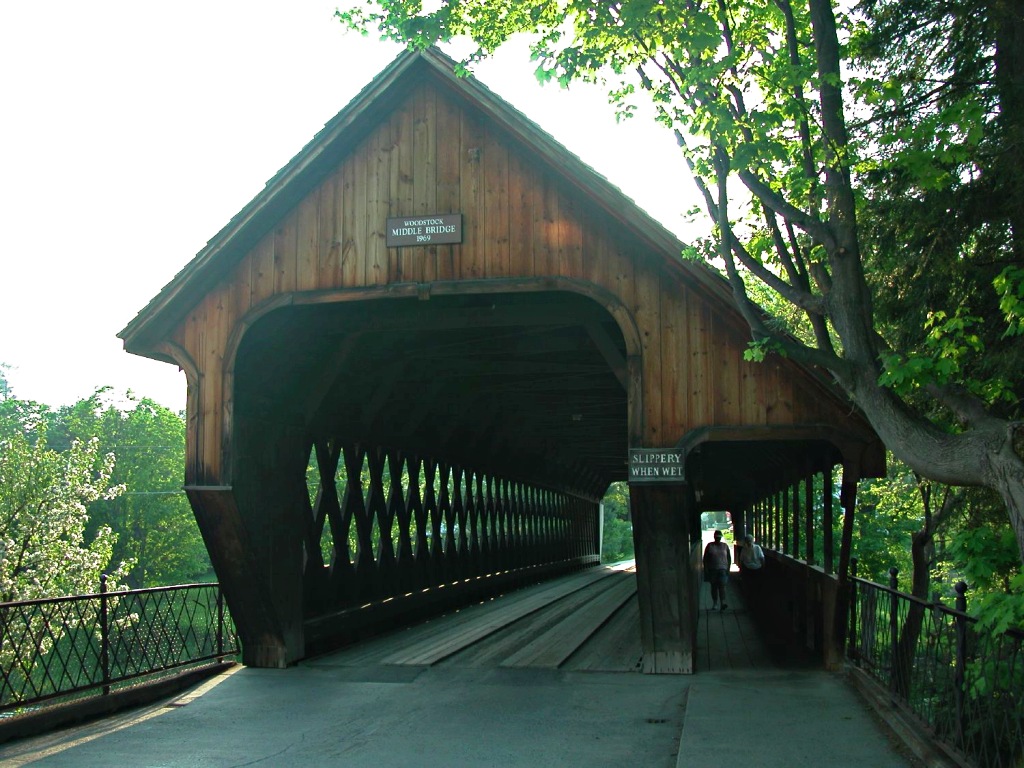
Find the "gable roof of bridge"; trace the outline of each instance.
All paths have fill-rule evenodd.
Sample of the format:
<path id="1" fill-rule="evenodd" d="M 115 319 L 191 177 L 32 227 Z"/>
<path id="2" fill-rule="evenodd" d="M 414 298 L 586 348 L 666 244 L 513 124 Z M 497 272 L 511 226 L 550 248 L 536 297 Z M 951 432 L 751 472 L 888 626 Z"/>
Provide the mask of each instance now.
<path id="1" fill-rule="evenodd" d="M 530 153 L 581 196 L 586 198 L 653 251 L 663 255 L 667 267 L 678 272 L 691 287 L 697 287 L 730 314 L 736 314 L 727 282 L 706 264 L 680 258 L 685 244 L 604 177 L 582 161 L 531 120 L 476 79 L 457 75 L 453 61 L 436 48 L 402 53 L 333 118 L 265 186 L 261 192 L 239 211 L 118 335 L 128 351 L 161 359 L 150 347 L 188 312 L 200 297 L 226 275 L 231 268 L 271 227 L 315 186 L 348 153 L 418 85 L 429 77 L 472 105 L 510 137 L 526 146 Z"/>

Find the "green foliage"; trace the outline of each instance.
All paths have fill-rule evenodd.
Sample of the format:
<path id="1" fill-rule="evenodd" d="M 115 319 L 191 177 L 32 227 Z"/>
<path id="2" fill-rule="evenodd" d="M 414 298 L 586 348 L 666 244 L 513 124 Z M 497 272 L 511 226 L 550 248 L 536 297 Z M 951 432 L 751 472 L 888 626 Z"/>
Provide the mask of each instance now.
<path id="1" fill-rule="evenodd" d="M 3 488 L 5 510 L 0 529 L 5 538 L 1 556 L 13 571 L 26 575 L 24 558 L 47 565 L 36 568 L 31 596 L 40 597 L 96 591 L 101 571 L 111 568 L 116 580 L 134 588 L 174 584 L 206 578 L 211 565 L 182 486 L 184 461 L 185 429 L 183 417 L 145 398 L 137 400 L 130 394 L 118 401 L 107 387 L 55 413 L 41 404 L 15 399 L 0 369 L 0 460 L 4 466 Z M 36 527 L 27 529 L 27 509 Z M 4 582 L 3 594 L 13 594 Z M 16 594 L 29 594 L 23 587 Z"/>
<path id="2" fill-rule="evenodd" d="M 854 556 L 858 558 L 858 576 L 882 584 L 888 584 L 890 567 L 898 568 L 900 589 L 909 593 L 913 567 L 910 548 L 912 535 L 922 528 L 924 517 L 923 504 L 916 479 L 906 467 L 897 463 L 887 477 L 865 483 L 858 495 L 858 508 L 855 520 L 857 528 L 854 537 Z"/>
<path id="3" fill-rule="evenodd" d="M 1012 38 L 1013 19 L 1001 15 L 996 4 L 964 0 L 942 3 L 931 0 L 861 0 L 849 48 L 859 67 L 851 89 L 868 110 L 858 128 L 859 161 L 856 167 L 867 278 L 873 288 L 876 323 L 894 351 L 885 355 L 881 381 L 943 421 L 952 420 L 922 389 L 925 384 L 958 385 L 977 396 L 999 414 L 1019 413 L 1019 383 L 1024 375 L 1024 355 L 1012 339 L 1019 329 L 1021 235 L 1024 231 L 1018 140 L 1012 139 L 1024 117 L 1008 85 L 1016 78 L 999 74 L 999 48 Z"/>
<path id="4" fill-rule="evenodd" d="M 908 395 L 928 384 L 949 385 L 955 382 L 989 404 L 1001 400 L 1014 404 L 1017 398 L 1007 381 L 1003 377 L 991 376 L 983 380 L 976 380 L 969 372 L 971 358 L 985 354 L 985 345 L 977 331 L 983 320 L 967 315 L 959 308 L 951 318 L 941 311 L 931 313 L 925 323 L 926 335 L 923 351 L 905 356 L 893 353 L 882 355 L 883 371 L 879 379 L 881 384 L 892 388 L 901 394 Z"/>
<path id="5" fill-rule="evenodd" d="M 147 398 L 137 400 L 130 394 L 118 402 L 107 387 L 67 408 L 61 409 L 51 427 L 51 440 L 55 443 L 95 436 L 102 449 L 117 457 L 111 481 L 124 486 L 125 492 L 116 498 L 96 501 L 89 506 L 91 531 L 107 526 L 118 535 L 113 557 L 133 563 L 126 582 L 133 588 L 177 584 L 197 580 L 210 570 L 210 563 L 198 528 L 183 490 L 185 426 L 181 416 Z"/>
<path id="6" fill-rule="evenodd" d="M 99 527 L 91 538 L 87 537 L 88 505 L 98 501 L 114 499 L 125 490 L 122 486 L 111 484 L 114 457 L 100 452 L 99 440 L 76 441 L 63 453 L 48 448 L 44 437 L 23 434 L 6 423 L 0 442 L 0 602 L 87 593 L 98 590 L 101 573 L 110 566 L 117 535 L 108 527 Z M 123 576 L 122 566 L 115 569 L 115 580 Z"/>
<path id="7" fill-rule="evenodd" d="M 999 634 L 1007 629 L 1024 627 L 1024 575 L 1017 552 L 1015 536 L 1009 526 L 997 525 L 973 525 L 959 530 L 952 536 L 949 546 L 950 554 L 957 563 L 963 578 L 968 583 L 969 613 L 978 617 L 983 628 Z"/>
<path id="8" fill-rule="evenodd" d="M 1019 336 L 1024 335 L 1024 268 L 1007 267 L 994 279 L 993 284 L 999 296 L 999 306 L 1007 321 L 1007 330 L 1004 336 Z"/>
<path id="9" fill-rule="evenodd" d="M 630 513 L 628 485 L 622 481 L 610 485 L 603 499 L 603 525 L 602 562 L 617 562 L 634 558 L 634 546 Z"/>
<path id="10" fill-rule="evenodd" d="M 991 494 L 976 490 L 962 495 L 960 502 L 936 528 L 929 569 L 933 594 L 937 592 L 946 604 L 952 606 L 955 598 L 954 584 L 963 579 L 968 585 L 968 613 L 980 619 L 982 628 L 999 633 L 1010 627 L 1024 627 L 1024 578 L 1013 532 Z M 921 491 L 926 486 L 904 465 L 890 457 L 890 470 L 887 477 L 864 483 L 859 493 L 853 555 L 858 558 L 858 576 L 878 583 L 889 584 L 889 568 L 898 568 L 898 589 L 910 593 L 914 567 L 911 555 L 912 537 L 925 527 L 925 509 Z M 932 496 L 937 496 L 942 487 L 931 484 Z"/>
<path id="11" fill-rule="evenodd" d="M 769 338 L 763 338 L 748 343 L 748 347 L 744 352 L 744 359 L 749 361 L 758 362 L 764 361 L 770 354 L 775 353 L 785 357 L 785 350 L 775 339 Z"/>

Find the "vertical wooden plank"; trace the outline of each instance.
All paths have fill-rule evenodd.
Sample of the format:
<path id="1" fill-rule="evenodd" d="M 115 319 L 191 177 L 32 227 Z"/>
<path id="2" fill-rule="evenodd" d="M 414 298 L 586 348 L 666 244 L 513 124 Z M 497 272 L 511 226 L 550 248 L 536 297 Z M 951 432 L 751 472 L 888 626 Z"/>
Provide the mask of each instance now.
<path id="1" fill-rule="evenodd" d="M 561 195 L 559 206 L 559 274 L 567 277 L 578 278 L 582 276 L 582 225 L 580 219 L 579 205 L 575 197 L 570 195 Z"/>
<path id="2" fill-rule="evenodd" d="M 611 273 L 614 267 L 614 241 L 610 239 L 609 234 L 601 224 L 590 216 L 585 216 L 582 222 L 582 247 L 581 278 L 598 285 L 607 286 L 611 284 Z"/>
<path id="3" fill-rule="evenodd" d="M 813 473 L 809 472 L 804 480 L 805 495 L 804 504 L 804 515 L 805 533 L 804 537 L 805 547 L 805 560 L 810 565 L 816 564 L 815 541 L 814 530 L 815 526 L 814 515 L 814 478 Z"/>
<path id="4" fill-rule="evenodd" d="M 226 461 L 230 447 L 230 437 L 228 430 L 233 400 L 233 392 L 227 391 L 225 374 L 227 369 L 226 360 L 227 345 L 237 320 L 232 310 L 230 293 L 221 290 L 210 296 L 211 301 L 207 316 L 207 334 L 210 340 L 206 348 L 208 363 L 206 376 L 208 381 L 216 379 L 211 388 L 212 406 L 216 413 L 213 430 L 216 447 L 217 480 L 219 484 L 227 485 L 230 481 Z M 211 444 L 211 454 L 215 450 Z"/>
<path id="5" fill-rule="evenodd" d="M 485 140 L 485 146 L 482 158 L 484 171 L 484 195 L 483 228 L 487 251 L 485 267 L 485 274 L 489 277 L 506 277 L 509 273 L 509 153 L 504 143 L 495 135 L 494 131 L 488 131 Z"/>
<path id="6" fill-rule="evenodd" d="M 461 194 L 464 217 L 464 235 L 459 276 L 463 279 L 479 279 L 486 275 L 486 261 L 484 219 L 486 213 L 483 203 L 484 171 L 484 133 L 479 121 L 464 111 L 462 117 Z"/>
<path id="7" fill-rule="evenodd" d="M 779 492 L 781 501 L 780 507 L 781 551 L 785 554 L 792 554 L 790 543 L 790 526 L 791 522 L 790 507 L 790 495 L 788 487 Z"/>
<path id="8" fill-rule="evenodd" d="M 434 116 L 436 121 L 435 138 L 436 173 L 436 187 L 435 194 L 438 211 L 454 213 L 463 210 L 461 197 L 462 189 L 461 167 L 464 150 L 464 140 L 462 134 L 462 121 L 461 112 L 453 105 L 438 94 L 434 106 Z"/>
<path id="9" fill-rule="evenodd" d="M 616 265 L 613 282 L 608 287 L 619 297 L 627 307 L 630 303 L 629 298 L 633 292 L 636 279 L 638 256 L 632 254 L 626 243 L 617 245 L 616 252 Z M 680 295 L 680 304 L 682 299 Z"/>
<path id="10" fill-rule="evenodd" d="M 207 483 L 221 485 L 221 432 L 222 356 L 223 346 L 219 339 L 223 322 L 223 307 L 217 294 L 208 294 L 197 314 L 201 319 L 202 353 L 201 367 L 204 385 L 201 397 L 201 410 L 203 461 Z"/>
<path id="11" fill-rule="evenodd" d="M 393 112 L 390 119 L 391 135 L 391 159 L 388 216 L 408 216 L 418 212 L 414 192 L 414 119 L 413 108 L 414 96 Z M 388 255 L 388 283 L 418 280 L 417 268 L 422 262 L 423 248 L 390 248 Z"/>
<path id="12" fill-rule="evenodd" d="M 676 436 L 665 434 L 662 428 L 662 401 L 663 375 L 661 357 L 660 326 L 660 282 L 656 273 L 647 270 L 637 281 L 633 310 L 640 334 L 643 353 L 643 387 L 644 429 L 643 446 L 661 447 Z"/>
<path id="13" fill-rule="evenodd" d="M 716 424 L 736 424 L 741 423 L 739 416 L 739 387 L 740 381 L 737 363 L 737 348 L 728 342 L 729 333 L 728 329 L 719 327 L 712 318 L 708 330 L 716 340 L 711 348 L 712 360 L 712 370 L 715 375 L 713 381 L 714 420 Z"/>
<path id="14" fill-rule="evenodd" d="M 436 170 L 435 198 L 438 212 L 446 213 L 465 213 L 461 195 L 461 158 L 463 154 L 462 124 L 459 110 L 438 92 L 434 101 Z M 461 273 L 461 258 L 466 245 L 438 246 L 436 258 L 436 271 L 432 279 L 449 280 Z"/>
<path id="15" fill-rule="evenodd" d="M 811 411 L 816 411 L 815 405 L 822 400 L 818 393 L 808 392 L 801 397 L 794 392 L 793 376 L 787 376 L 779 359 L 774 356 L 759 364 L 759 377 L 763 379 L 762 390 L 767 393 L 764 397 L 766 412 L 766 421 L 771 424 L 791 424 L 796 419 L 794 401 L 798 398 L 812 404 Z M 816 417 L 809 414 L 806 420 L 809 424 L 818 421 Z"/>
<path id="16" fill-rule="evenodd" d="M 412 180 L 414 205 L 412 211 L 419 214 L 446 213 L 451 211 L 438 209 L 438 171 L 437 164 L 438 142 L 436 130 L 436 90 L 432 87 L 423 87 L 416 92 L 412 122 Z"/>
<path id="17" fill-rule="evenodd" d="M 792 499 L 792 553 L 795 558 L 800 559 L 802 554 L 801 549 L 801 519 L 800 498 L 799 494 L 800 486 L 799 481 L 791 486 L 793 496 Z"/>
<path id="18" fill-rule="evenodd" d="M 660 351 L 662 370 L 662 421 L 664 433 L 672 436 L 683 435 L 689 427 L 688 396 L 687 397 L 685 355 L 687 344 L 686 313 L 679 303 L 678 286 L 673 281 L 665 280 L 661 286 L 660 305 Z"/>
<path id="19" fill-rule="evenodd" d="M 299 204 L 297 211 L 296 291 L 316 290 L 319 286 L 319 253 L 320 241 L 319 224 L 320 186 L 312 190 Z"/>
<path id="20" fill-rule="evenodd" d="M 341 277 L 343 287 L 353 287 L 363 285 L 365 278 L 366 202 L 365 192 L 367 163 L 364 151 L 354 153 L 341 168 L 341 194 L 339 200 L 341 215 L 342 245 L 341 250 Z"/>
<path id="21" fill-rule="evenodd" d="M 294 210 L 287 214 L 274 230 L 274 293 L 279 295 L 295 291 L 296 283 L 297 239 L 297 212 Z"/>
<path id="22" fill-rule="evenodd" d="M 251 282 L 253 252 L 251 251 L 247 256 L 240 260 L 232 271 L 226 284 L 231 293 L 230 302 L 230 312 L 233 324 L 237 324 L 249 311 L 251 304 L 252 289 Z"/>
<path id="23" fill-rule="evenodd" d="M 327 177 L 321 185 L 319 198 L 318 221 L 319 242 L 318 251 L 318 285 L 321 289 L 341 287 L 341 247 L 342 243 L 340 227 L 342 198 L 341 193 L 341 174 L 339 170 Z"/>
<path id="24" fill-rule="evenodd" d="M 742 354 L 740 350 L 738 363 L 740 382 L 740 407 L 741 421 L 746 424 L 765 424 L 768 420 L 766 408 L 771 407 L 772 399 L 764 396 L 760 387 L 759 364 L 742 359 Z"/>
<path id="25" fill-rule="evenodd" d="M 690 410 L 690 419 L 692 428 L 712 424 L 713 414 L 710 368 L 711 349 L 710 328 L 710 313 L 703 300 L 695 296 L 692 291 L 687 291 L 687 297 L 689 336 L 689 362 L 688 367 Z"/>
<path id="26" fill-rule="evenodd" d="M 834 507 L 833 498 L 834 488 L 832 467 L 823 472 L 823 504 L 822 519 L 823 541 L 823 566 L 826 574 L 833 575 L 835 566 L 834 547 Z"/>
<path id="27" fill-rule="evenodd" d="M 410 155 L 411 159 L 413 213 L 423 215 L 450 212 L 438 209 L 437 196 L 437 148 L 435 102 L 436 93 L 433 87 L 424 87 L 417 90 L 413 103 Z M 438 245 L 417 249 L 415 255 L 415 263 L 411 265 L 410 279 L 420 282 L 432 281 L 436 277 Z"/>
<path id="28" fill-rule="evenodd" d="M 390 123 L 384 123 L 375 130 L 366 146 L 368 159 L 368 172 L 366 188 L 367 207 L 366 212 L 366 285 L 384 285 L 388 278 L 388 254 L 385 244 L 384 232 L 389 210 L 393 145 L 391 141 Z"/>
<path id="29" fill-rule="evenodd" d="M 533 247 L 535 236 L 534 230 L 535 220 L 534 208 L 536 176 L 518 153 L 510 152 L 508 181 L 509 195 L 509 275 L 514 277 L 529 276 L 533 275 Z"/>
<path id="30" fill-rule="evenodd" d="M 203 439 L 202 400 L 205 390 L 205 378 L 203 374 L 202 341 L 201 331 L 203 318 L 200 314 L 200 306 L 192 310 L 181 325 L 179 342 L 195 363 L 197 368 L 195 385 L 196 391 L 189 393 L 189 405 L 196 405 L 187 415 L 187 448 L 193 453 L 188 458 L 188 471 L 191 475 L 191 482 L 196 485 L 209 485 L 205 470 Z"/>
<path id="31" fill-rule="evenodd" d="M 254 307 L 271 296 L 274 291 L 274 233 L 268 233 L 250 253 L 251 272 L 250 277 L 251 293 L 250 306 Z"/>
<path id="32" fill-rule="evenodd" d="M 551 179 L 544 174 L 537 179 L 542 184 L 539 194 L 539 205 L 535 204 L 534 211 L 534 231 L 536 239 L 534 265 L 538 275 L 559 275 L 559 197 Z"/>

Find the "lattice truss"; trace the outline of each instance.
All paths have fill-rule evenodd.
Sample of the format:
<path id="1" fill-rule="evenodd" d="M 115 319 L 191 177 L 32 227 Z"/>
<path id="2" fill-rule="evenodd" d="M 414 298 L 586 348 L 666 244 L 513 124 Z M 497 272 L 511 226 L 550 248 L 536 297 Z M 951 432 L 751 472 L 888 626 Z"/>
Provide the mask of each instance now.
<path id="1" fill-rule="evenodd" d="M 454 465 L 407 455 L 401 451 L 327 440 L 314 443 L 307 469 L 308 509 L 304 568 L 308 587 L 332 608 L 341 608 L 486 575 L 597 554 L 596 519 L 597 506 L 593 501 Z"/>

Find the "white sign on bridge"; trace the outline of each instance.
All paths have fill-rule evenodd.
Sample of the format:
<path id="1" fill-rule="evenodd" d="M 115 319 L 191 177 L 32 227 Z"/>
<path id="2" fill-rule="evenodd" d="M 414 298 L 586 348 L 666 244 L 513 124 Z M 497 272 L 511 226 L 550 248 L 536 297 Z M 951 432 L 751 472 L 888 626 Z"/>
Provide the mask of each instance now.
<path id="1" fill-rule="evenodd" d="M 684 468 L 684 455 L 681 451 L 670 449 L 660 449 L 634 448 L 629 451 L 629 483 L 656 483 L 660 482 L 675 483 L 681 483 L 685 481 Z"/>

